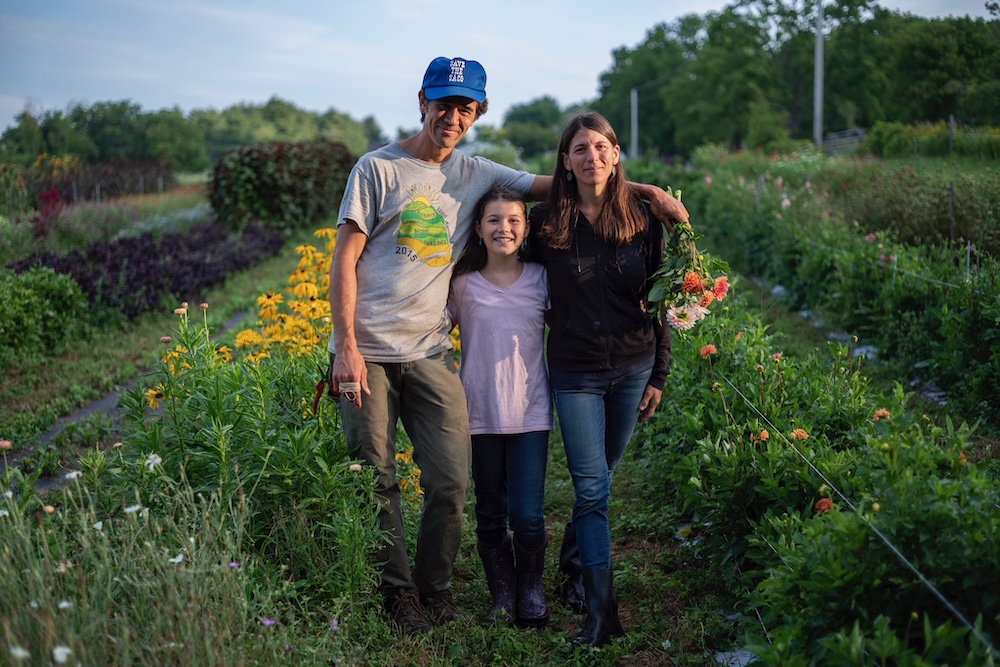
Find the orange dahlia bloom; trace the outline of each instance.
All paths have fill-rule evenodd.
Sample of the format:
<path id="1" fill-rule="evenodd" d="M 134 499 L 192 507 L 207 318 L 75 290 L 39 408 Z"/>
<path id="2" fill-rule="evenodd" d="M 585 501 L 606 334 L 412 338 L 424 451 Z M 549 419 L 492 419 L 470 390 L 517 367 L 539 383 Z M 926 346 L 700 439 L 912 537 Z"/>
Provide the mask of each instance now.
<path id="1" fill-rule="evenodd" d="M 712 292 L 717 300 L 723 300 L 728 293 L 730 285 L 727 276 L 721 276 L 715 280 L 712 288 Z"/>
<path id="2" fill-rule="evenodd" d="M 711 355 L 717 354 L 717 348 L 711 344 L 707 344 L 701 348 L 700 353 L 702 357 L 707 359 Z"/>
<path id="3" fill-rule="evenodd" d="M 701 299 L 698 304 L 700 307 L 706 308 L 716 299 L 712 291 L 708 291 L 706 290 L 703 294 Z"/>
<path id="4" fill-rule="evenodd" d="M 833 508 L 833 504 L 830 498 L 822 498 L 816 503 L 815 508 L 819 513 L 824 513 L 831 510 Z"/>
<path id="5" fill-rule="evenodd" d="M 793 430 L 791 435 L 794 439 L 803 440 L 809 439 L 808 433 L 803 429 L 799 428 Z"/>
<path id="6" fill-rule="evenodd" d="M 685 275 L 682 285 L 682 288 L 684 292 L 695 295 L 702 294 L 704 290 L 704 283 L 701 277 L 696 273 L 690 272 Z"/>

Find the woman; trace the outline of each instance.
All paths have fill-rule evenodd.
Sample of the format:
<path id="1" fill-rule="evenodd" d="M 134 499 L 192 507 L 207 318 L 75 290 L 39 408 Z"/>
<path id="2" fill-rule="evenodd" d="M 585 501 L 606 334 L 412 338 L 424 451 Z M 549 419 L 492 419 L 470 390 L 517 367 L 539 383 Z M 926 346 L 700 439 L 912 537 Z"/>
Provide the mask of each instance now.
<path id="1" fill-rule="evenodd" d="M 599 647 L 622 633 L 613 585 L 608 507 L 612 477 L 638 422 L 649 420 L 659 403 L 670 364 L 670 332 L 651 316 L 645 300 L 663 256 L 663 228 L 629 186 L 620 162 L 620 147 L 611 124 L 598 113 L 586 113 L 571 119 L 561 135 L 550 198 L 530 212 L 533 259 L 546 266 L 551 304 L 547 350 L 550 379 L 567 458 L 576 493 L 572 523 L 561 559 L 565 562 L 574 537 L 578 550 L 587 615 L 584 627 L 573 643 Z"/>

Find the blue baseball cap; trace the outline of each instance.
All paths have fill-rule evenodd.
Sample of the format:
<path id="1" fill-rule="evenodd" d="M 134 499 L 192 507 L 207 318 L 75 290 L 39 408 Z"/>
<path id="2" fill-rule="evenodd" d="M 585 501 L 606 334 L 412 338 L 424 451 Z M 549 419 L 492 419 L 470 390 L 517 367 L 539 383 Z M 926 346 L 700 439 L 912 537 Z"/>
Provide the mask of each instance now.
<path id="1" fill-rule="evenodd" d="M 486 73 L 480 62 L 458 58 L 437 57 L 430 63 L 425 73 L 422 86 L 426 99 L 433 100 L 454 96 L 468 98 L 480 103 L 486 99 Z"/>

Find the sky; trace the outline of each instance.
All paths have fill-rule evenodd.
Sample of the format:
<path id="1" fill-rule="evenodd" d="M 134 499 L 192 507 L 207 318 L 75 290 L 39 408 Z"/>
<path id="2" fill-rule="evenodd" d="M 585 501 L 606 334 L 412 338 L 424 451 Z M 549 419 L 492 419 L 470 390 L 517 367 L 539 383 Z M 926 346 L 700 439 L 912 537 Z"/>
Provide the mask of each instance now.
<path id="1" fill-rule="evenodd" d="M 101 102 L 132 101 L 147 113 L 178 106 L 184 114 L 201 109 L 221 110 L 238 103 L 261 104 L 275 96 L 311 112 L 339 111 L 358 121 L 373 115 L 387 137 L 395 139 L 397 128 L 416 129 L 419 125 L 417 95 L 427 64 L 438 55 L 478 60 L 487 70 L 490 109 L 479 123 L 500 126 L 508 108 L 549 95 L 563 107 L 597 98 L 599 76 L 612 66 L 614 49 L 640 46 L 651 28 L 689 14 L 704 15 L 732 4 L 731 0 L 498 0 L 494 2 L 415 0 L 0 0 L 0 134 L 28 107 L 37 114 Z M 963 16 L 990 18 L 983 0 L 882 0 L 881 7 L 928 18 Z"/>

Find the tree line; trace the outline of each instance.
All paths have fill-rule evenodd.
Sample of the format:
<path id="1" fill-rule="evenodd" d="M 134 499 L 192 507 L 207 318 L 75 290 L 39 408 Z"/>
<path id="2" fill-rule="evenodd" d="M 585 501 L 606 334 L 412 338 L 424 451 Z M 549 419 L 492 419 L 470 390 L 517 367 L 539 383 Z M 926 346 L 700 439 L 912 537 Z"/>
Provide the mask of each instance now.
<path id="1" fill-rule="evenodd" d="M 644 154 L 683 157 L 707 142 L 737 147 L 780 149 L 812 139 L 817 0 L 742 0 L 703 15 L 689 14 L 651 28 L 640 45 L 615 49 L 611 67 L 599 75 L 599 96 L 583 104 L 604 114 L 618 130 L 625 146 L 631 129 L 633 90 L 639 119 L 639 151 Z M 961 17 L 927 19 L 883 8 L 869 0 L 837 0 L 823 3 L 824 67 L 823 132 L 870 127 L 885 121 L 915 124 L 954 119 L 972 127 L 1000 125 L 1000 9 L 997 2 L 985 2 L 992 19 Z M 208 169 L 226 151 L 271 140 L 300 141 L 323 137 L 342 142 L 356 155 L 386 140 L 374 117 L 357 121 L 333 109 L 323 113 L 308 112 L 276 97 L 262 105 L 240 103 L 222 111 L 196 110 L 186 115 L 177 107 L 148 113 L 129 100 L 72 106 L 69 110 L 38 113 L 26 108 L 0 138 L 0 162 L 28 166 L 41 155 L 74 155 L 86 164 L 129 158 L 163 161 L 180 172 Z M 562 108 L 554 98 L 546 96 L 510 107 L 499 128 L 483 124 L 476 127 L 479 140 L 509 142 L 524 159 L 543 155 L 555 146 L 562 125 L 581 105 Z"/>
<path id="2" fill-rule="evenodd" d="M 745 0 L 702 15 L 689 14 L 651 28 L 640 45 L 615 49 L 611 67 L 599 76 L 599 96 L 588 105 L 609 118 L 626 147 L 631 129 L 632 89 L 636 89 L 640 153 L 664 156 L 687 156 L 701 144 L 718 143 L 736 148 L 783 148 L 792 142 L 812 140 L 817 0 Z M 837 0 L 823 3 L 824 65 L 823 132 L 870 127 L 884 121 L 916 124 L 955 120 L 969 126 L 1000 126 L 1000 10 L 996 2 L 985 3 L 992 19 L 952 18 L 926 19 L 885 9 L 867 0 Z M 511 108 L 502 127 L 491 135 L 521 148 L 526 157 L 544 153 L 556 145 L 560 126 L 578 108 L 561 109 L 554 98 L 544 97 Z"/>
<path id="3" fill-rule="evenodd" d="M 0 138 L 0 162 L 28 167 L 35 164 L 40 156 L 71 155 L 86 164 L 131 160 L 164 162 L 176 171 L 196 172 L 208 169 L 225 153 L 236 148 L 272 141 L 300 142 L 320 138 L 328 138 L 344 144 L 356 155 L 363 153 L 372 141 L 381 141 L 381 131 L 372 117 L 359 121 L 333 109 L 323 113 L 306 111 L 285 100 L 273 97 L 262 105 L 240 103 L 222 110 L 195 110 L 186 115 L 177 107 L 148 113 L 131 100 L 99 102 L 89 106 L 78 104 L 65 111 L 34 112 L 28 108 L 16 117 L 16 125 L 9 127 Z"/>

